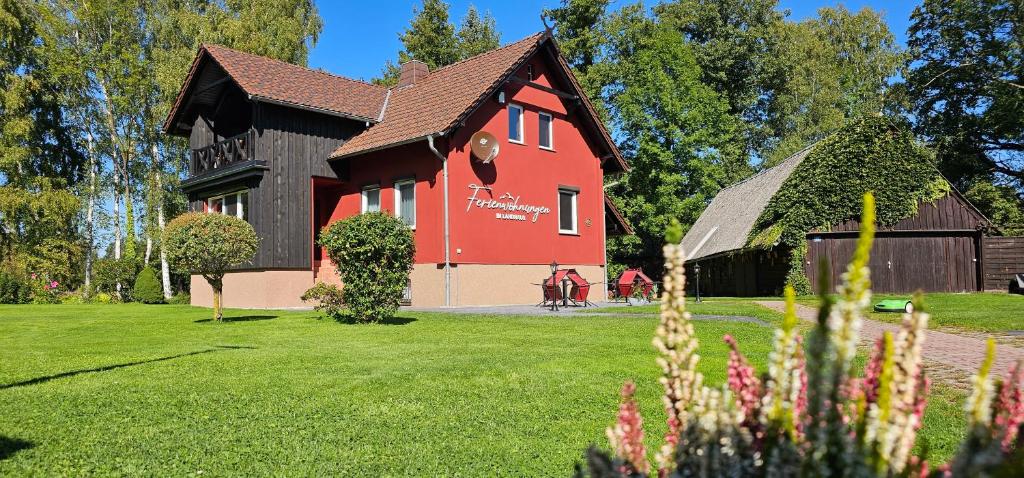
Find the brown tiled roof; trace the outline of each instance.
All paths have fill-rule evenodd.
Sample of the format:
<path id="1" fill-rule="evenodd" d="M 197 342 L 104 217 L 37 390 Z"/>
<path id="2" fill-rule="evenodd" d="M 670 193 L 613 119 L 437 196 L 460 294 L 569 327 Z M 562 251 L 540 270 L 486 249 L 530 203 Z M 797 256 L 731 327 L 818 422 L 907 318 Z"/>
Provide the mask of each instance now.
<path id="1" fill-rule="evenodd" d="M 208 52 L 217 64 L 221 66 L 246 93 L 259 99 L 316 109 L 371 121 L 378 119 L 387 91 L 385 87 L 346 78 L 284 62 L 239 51 L 217 45 L 203 45 L 202 49 Z"/>
<path id="2" fill-rule="evenodd" d="M 433 134 L 447 131 L 487 95 L 494 86 L 520 65 L 523 60 L 533 53 L 543 38 L 543 34 L 539 33 L 511 44 L 444 67 L 432 72 L 425 78 L 410 86 L 393 89 L 384 112 L 383 121 L 354 137 L 334 151 L 330 157 L 336 158 L 370 151 L 415 140 Z"/>

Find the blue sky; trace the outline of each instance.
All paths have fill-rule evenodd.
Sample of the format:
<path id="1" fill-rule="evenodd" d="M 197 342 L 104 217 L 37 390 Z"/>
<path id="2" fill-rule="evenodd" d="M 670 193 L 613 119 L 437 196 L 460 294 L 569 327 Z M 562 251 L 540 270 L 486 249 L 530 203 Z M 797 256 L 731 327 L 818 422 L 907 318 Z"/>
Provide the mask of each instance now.
<path id="1" fill-rule="evenodd" d="M 353 78 L 369 79 L 378 74 L 386 59 L 395 59 L 401 46 L 397 35 L 408 26 L 414 5 L 420 5 L 420 0 L 378 0 L 374 1 L 347 0 L 343 1 L 316 1 L 324 23 L 323 32 L 309 59 L 310 66 Z M 507 43 L 541 30 L 540 12 L 544 9 L 559 6 L 559 0 L 474 1 L 462 0 L 449 0 L 453 21 L 457 24 L 471 3 L 481 10 L 489 10 L 495 18 L 502 36 L 502 42 Z M 816 1 L 780 0 L 780 7 L 791 11 L 790 19 L 802 19 L 815 16 L 817 8 L 841 4 L 852 10 L 858 10 L 866 6 L 883 12 L 885 18 L 900 43 L 904 44 L 910 14 L 917 2 L 902 0 Z"/>

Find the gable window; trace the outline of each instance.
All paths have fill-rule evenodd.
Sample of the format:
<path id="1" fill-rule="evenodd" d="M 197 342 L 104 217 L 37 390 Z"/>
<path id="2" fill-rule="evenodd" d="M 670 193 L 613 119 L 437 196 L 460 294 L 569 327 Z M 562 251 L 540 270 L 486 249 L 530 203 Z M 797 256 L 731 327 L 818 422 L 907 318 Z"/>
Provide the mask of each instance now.
<path id="1" fill-rule="evenodd" d="M 559 233 L 566 234 L 578 234 L 577 219 L 577 202 L 578 190 L 571 188 L 561 187 L 558 191 L 558 207 Z"/>
<path id="2" fill-rule="evenodd" d="M 204 210 L 208 213 L 231 215 L 239 218 L 248 221 L 248 191 L 239 191 L 223 195 L 211 197 L 206 200 Z"/>
<path id="3" fill-rule="evenodd" d="M 415 182 L 415 180 L 408 180 L 396 181 L 394 186 L 395 198 L 395 216 L 401 220 L 413 230 L 416 226 Z"/>
<path id="4" fill-rule="evenodd" d="M 373 212 L 378 212 L 381 210 L 380 197 L 380 189 L 378 185 L 365 186 L 362 191 L 362 200 L 361 211 L 362 213 Z"/>
<path id="5" fill-rule="evenodd" d="M 521 106 L 513 104 L 509 104 L 507 108 L 508 112 L 509 130 L 508 137 L 510 142 L 520 143 L 520 144 L 524 143 L 523 126 L 523 109 Z"/>
<path id="6" fill-rule="evenodd" d="M 549 150 L 553 149 L 553 117 L 550 113 L 540 112 L 539 115 L 539 124 L 538 143 L 540 148 Z"/>

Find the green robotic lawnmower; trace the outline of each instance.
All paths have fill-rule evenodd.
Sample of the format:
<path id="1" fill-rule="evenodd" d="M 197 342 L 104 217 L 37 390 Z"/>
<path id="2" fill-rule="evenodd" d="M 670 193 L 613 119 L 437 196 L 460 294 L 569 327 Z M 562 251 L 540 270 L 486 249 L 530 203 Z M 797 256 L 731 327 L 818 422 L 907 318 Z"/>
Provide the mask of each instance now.
<path id="1" fill-rule="evenodd" d="M 878 312 L 893 312 L 908 313 L 912 312 L 914 308 L 911 300 L 907 299 L 887 299 L 881 301 L 874 305 L 874 310 Z"/>

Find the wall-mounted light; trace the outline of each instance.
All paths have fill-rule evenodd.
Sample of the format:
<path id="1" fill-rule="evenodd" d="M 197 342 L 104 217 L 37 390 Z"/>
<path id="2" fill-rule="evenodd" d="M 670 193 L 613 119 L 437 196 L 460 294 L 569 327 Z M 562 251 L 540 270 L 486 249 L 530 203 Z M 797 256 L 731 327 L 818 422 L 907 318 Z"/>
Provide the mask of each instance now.
<path id="1" fill-rule="evenodd" d="M 498 93 L 497 100 L 499 104 L 505 104 L 506 100 L 505 99 L 505 93 L 506 92 L 502 91 Z"/>

